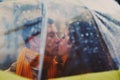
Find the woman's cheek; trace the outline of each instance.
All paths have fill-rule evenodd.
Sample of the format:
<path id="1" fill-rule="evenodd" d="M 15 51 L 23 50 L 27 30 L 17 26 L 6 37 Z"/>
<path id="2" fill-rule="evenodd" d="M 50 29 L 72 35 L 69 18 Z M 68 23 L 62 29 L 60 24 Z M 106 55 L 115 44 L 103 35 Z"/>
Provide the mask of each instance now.
<path id="1" fill-rule="evenodd" d="M 63 53 L 64 54 L 66 54 L 67 50 L 67 44 L 65 42 L 62 47 Z"/>
<path id="2" fill-rule="evenodd" d="M 63 51 L 63 47 L 62 49 L 63 45 L 61 42 L 59 45 L 59 52 L 61 55 Z"/>
<path id="3" fill-rule="evenodd" d="M 62 43 L 60 43 L 59 47 L 59 51 L 62 50 Z"/>

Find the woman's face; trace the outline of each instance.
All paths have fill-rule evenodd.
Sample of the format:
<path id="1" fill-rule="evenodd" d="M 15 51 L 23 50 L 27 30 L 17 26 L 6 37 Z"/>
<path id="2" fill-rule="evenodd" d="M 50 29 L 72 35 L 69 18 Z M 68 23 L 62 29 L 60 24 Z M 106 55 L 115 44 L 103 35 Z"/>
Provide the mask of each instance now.
<path id="1" fill-rule="evenodd" d="M 69 54 L 71 49 L 72 45 L 69 38 L 70 38 L 69 35 L 69 33 L 68 28 L 67 28 L 64 33 L 64 35 L 60 40 L 58 51 L 58 55 L 61 56 L 67 54 Z"/>

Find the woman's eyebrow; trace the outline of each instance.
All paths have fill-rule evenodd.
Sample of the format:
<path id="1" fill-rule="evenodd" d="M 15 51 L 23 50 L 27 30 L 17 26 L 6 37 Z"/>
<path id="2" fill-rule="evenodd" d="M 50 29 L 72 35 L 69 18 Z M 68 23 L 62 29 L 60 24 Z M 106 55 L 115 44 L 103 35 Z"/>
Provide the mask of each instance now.
<path id="1" fill-rule="evenodd" d="M 65 35 L 64 33 L 61 37 L 61 38 L 65 37 Z"/>

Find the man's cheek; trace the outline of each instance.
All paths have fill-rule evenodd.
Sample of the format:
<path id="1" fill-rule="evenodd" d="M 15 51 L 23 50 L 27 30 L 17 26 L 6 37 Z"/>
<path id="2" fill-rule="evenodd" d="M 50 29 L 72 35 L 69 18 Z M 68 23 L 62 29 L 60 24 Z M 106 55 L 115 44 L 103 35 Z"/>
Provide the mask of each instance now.
<path id="1" fill-rule="evenodd" d="M 49 48 L 51 48 L 51 43 L 48 43 L 47 46 Z"/>
<path id="2" fill-rule="evenodd" d="M 50 48 L 51 47 L 54 47 L 55 45 L 55 43 L 52 39 L 49 43 Z"/>
<path id="3" fill-rule="evenodd" d="M 47 39 L 46 44 L 48 46 L 52 45 L 51 44 L 51 40 L 49 39 Z"/>

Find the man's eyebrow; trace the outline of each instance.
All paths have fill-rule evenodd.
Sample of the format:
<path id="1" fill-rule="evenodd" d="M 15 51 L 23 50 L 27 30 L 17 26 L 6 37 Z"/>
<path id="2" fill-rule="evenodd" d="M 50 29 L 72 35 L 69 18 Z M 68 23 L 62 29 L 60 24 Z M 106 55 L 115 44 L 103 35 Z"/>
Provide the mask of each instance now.
<path id="1" fill-rule="evenodd" d="M 54 32 L 50 32 L 47 34 L 56 34 Z"/>
<path id="2" fill-rule="evenodd" d="M 59 32 L 54 32 L 57 34 L 59 34 Z"/>

